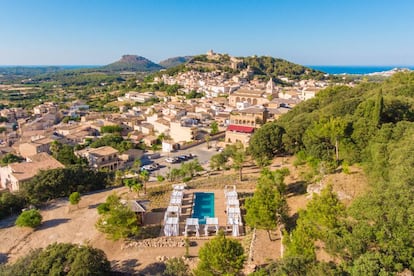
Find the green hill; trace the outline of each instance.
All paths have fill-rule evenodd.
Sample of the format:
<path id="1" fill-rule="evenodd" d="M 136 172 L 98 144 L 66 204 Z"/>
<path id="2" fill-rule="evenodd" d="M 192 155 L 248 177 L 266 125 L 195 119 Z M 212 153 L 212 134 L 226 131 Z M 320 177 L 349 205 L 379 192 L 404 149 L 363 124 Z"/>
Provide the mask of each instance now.
<path id="1" fill-rule="evenodd" d="M 266 79 L 271 77 L 280 82 L 280 78 L 286 77 L 292 80 L 311 79 L 322 80 L 328 78 L 324 72 L 319 71 L 300 65 L 282 59 L 265 56 L 239 57 L 235 58 L 225 54 L 214 54 L 212 55 L 198 55 L 191 58 L 185 63 L 182 63 L 177 66 L 168 68 L 166 72 L 167 74 L 174 75 L 180 72 L 192 70 L 203 72 L 218 70 L 224 71 L 230 74 L 238 74 L 243 70 L 250 70 L 255 77 Z"/>
<path id="2" fill-rule="evenodd" d="M 141 56 L 133 55 L 123 55 L 121 59 L 120 60 L 105 66 L 101 67 L 102 70 L 112 72 L 125 71 L 142 72 L 146 72 L 157 71 L 164 68 L 162 66 L 151 61 Z"/>
<path id="3" fill-rule="evenodd" d="M 187 62 L 193 57 L 191 56 L 179 56 L 181 57 L 177 57 L 169 58 L 158 63 L 163 67 L 167 69 Z"/>

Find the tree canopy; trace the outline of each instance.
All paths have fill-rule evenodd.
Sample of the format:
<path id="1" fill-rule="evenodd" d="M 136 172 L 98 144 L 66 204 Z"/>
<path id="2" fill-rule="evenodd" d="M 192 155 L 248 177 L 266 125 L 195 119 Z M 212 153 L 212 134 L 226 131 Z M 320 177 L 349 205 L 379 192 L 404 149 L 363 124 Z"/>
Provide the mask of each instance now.
<path id="1" fill-rule="evenodd" d="M 217 237 L 214 238 L 205 244 L 199 251 L 199 256 L 200 260 L 195 273 L 197 275 L 237 275 L 242 269 L 244 264 L 245 258 L 244 250 L 242 246 L 238 241 L 231 238 L 226 238 L 223 231 L 220 231 Z"/>
<path id="2" fill-rule="evenodd" d="M 66 243 L 53 243 L 42 249 L 37 249 L 29 253 L 15 262 L 14 264 L 4 266 L 0 266 L 0 274 L 5 275 L 73 275 L 111 275 L 111 269 L 110 264 L 105 254 L 102 250 L 91 247 L 90 246 Z"/>
<path id="3" fill-rule="evenodd" d="M 112 194 L 107 198 L 105 203 L 101 204 L 98 208 L 98 213 L 100 213 L 100 216 L 96 224 L 97 229 L 102 232 L 107 234 L 107 238 L 114 240 L 122 239 L 138 234 L 139 230 L 138 224 L 138 220 L 136 215 L 127 205 L 123 203 L 118 195 Z"/>
<path id="4" fill-rule="evenodd" d="M 105 188 L 108 181 L 108 177 L 107 173 L 93 171 L 85 167 L 78 165 L 74 165 L 63 168 L 41 171 L 33 178 L 27 182 L 23 183 L 22 188 L 23 191 L 27 196 L 31 202 L 35 204 L 59 197 L 65 197 L 70 195 L 70 193 L 74 191 L 83 192 L 91 191 Z"/>
<path id="5" fill-rule="evenodd" d="M 299 212 L 299 217 L 284 236 L 286 248 L 284 258 L 267 269 L 276 275 L 283 275 L 283 270 L 287 275 L 304 274 L 312 275 L 310 271 L 326 274 L 357 275 L 391 275 L 405 271 L 414 271 L 414 245 L 412 241 L 414 234 L 414 212 L 413 203 L 414 163 L 412 138 L 414 134 L 414 73 L 398 73 L 382 82 L 374 83 L 362 83 L 353 88 L 337 86 L 320 91 L 316 97 L 298 105 L 275 122 L 268 123 L 274 128 L 278 127 L 282 129 L 282 140 L 271 141 L 268 145 L 273 151 L 280 150 L 295 154 L 313 167 L 319 164 L 336 169 L 341 165 L 359 163 L 364 167 L 371 186 L 369 191 L 353 200 L 349 207 L 345 207 L 340 201 L 329 185 L 309 202 L 306 209 Z M 252 136 L 250 148 L 260 149 L 264 143 L 258 137 L 267 137 L 274 134 L 257 132 Z M 336 262 L 328 264 L 317 259 L 317 252 L 322 250 Z M 273 132 L 269 126 L 264 132 Z M 299 274 L 304 268 L 308 268 L 306 272 Z M 272 153 L 270 159 L 278 153 Z M 258 151 L 264 154 L 264 150 Z"/>
<path id="6" fill-rule="evenodd" d="M 285 131 L 282 127 L 276 124 L 271 123 L 264 125 L 259 129 L 255 132 L 250 141 L 248 151 L 260 166 L 264 166 L 277 154 L 283 152 L 282 138 Z"/>
<path id="7" fill-rule="evenodd" d="M 284 192 L 285 192 L 284 178 L 289 172 L 285 170 L 268 171 L 270 170 L 264 168 L 258 181 L 257 187 L 252 198 L 248 198 L 246 201 L 246 212 L 245 220 L 248 225 L 254 228 L 264 229 L 268 231 L 272 230 L 285 221 L 287 214 L 288 208 Z"/>
<path id="8" fill-rule="evenodd" d="M 35 228 L 41 224 L 42 220 L 42 216 L 39 211 L 35 209 L 31 209 L 31 210 L 24 211 L 20 214 L 15 223 L 16 223 L 17 226 L 24 227 L 28 227 Z"/>

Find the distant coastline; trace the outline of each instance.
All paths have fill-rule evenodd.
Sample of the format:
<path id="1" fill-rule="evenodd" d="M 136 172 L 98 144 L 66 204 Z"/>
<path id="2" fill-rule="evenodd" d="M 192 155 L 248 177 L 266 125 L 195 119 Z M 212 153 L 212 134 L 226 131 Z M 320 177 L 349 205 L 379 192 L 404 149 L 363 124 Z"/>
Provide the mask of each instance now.
<path id="1" fill-rule="evenodd" d="M 395 68 L 407 68 L 413 70 L 414 70 L 414 66 L 343 66 L 337 65 L 333 66 L 327 65 L 328 66 L 318 65 L 317 66 L 311 65 L 306 65 L 306 66 L 316 70 L 319 70 L 326 73 L 331 74 L 358 74 L 358 75 L 375 73 L 389 71 Z"/>
<path id="2" fill-rule="evenodd" d="M 330 74 L 347 74 L 362 75 L 389 71 L 396 68 L 406 68 L 414 71 L 414 65 L 404 66 L 405 65 L 385 66 L 358 66 L 326 65 L 304 65 L 305 66 L 317 70 Z M 0 68 L 41 68 L 52 67 L 64 69 L 68 70 L 77 69 L 85 69 L 98 68 L 103 65 L 0 65 Z"/>

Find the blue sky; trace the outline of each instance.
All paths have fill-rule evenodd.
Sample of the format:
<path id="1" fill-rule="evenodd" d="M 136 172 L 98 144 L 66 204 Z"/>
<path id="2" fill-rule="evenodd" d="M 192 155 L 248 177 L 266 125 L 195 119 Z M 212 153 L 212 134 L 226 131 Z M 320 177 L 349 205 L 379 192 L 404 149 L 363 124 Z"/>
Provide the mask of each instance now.
<path id="1" fill-rule="evenodd" d="M 157 62 L 172 56 L 202 54 L 210 49 L 235 56 L 264 55 L 283 58 L 297 63 L 311 65 L 414 65 L 414 0 L 268 0 L 147 0 L 0 0 L 0 65 L 91 64 L 107 64 L 119 59 L 122 54 L 137 54 Z"/>

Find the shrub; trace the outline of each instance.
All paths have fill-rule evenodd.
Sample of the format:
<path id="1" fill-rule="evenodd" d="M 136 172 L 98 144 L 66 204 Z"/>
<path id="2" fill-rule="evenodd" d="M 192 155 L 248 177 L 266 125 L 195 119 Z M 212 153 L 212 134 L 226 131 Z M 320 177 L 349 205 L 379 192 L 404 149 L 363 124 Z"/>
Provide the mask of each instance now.
<path id="1" fill-rule="evenodd" d="M 69 199 L 69 200 L 72 205 L 76 205 L 80 202 L 81 198 L 81 196 L 79 192 L 74 192 L 70 194 Z"/>
<path id="2" fill-rule="evenodd" d="M 179 258 L 170 258 L 166 263 L 166 268 L 163 274 L 163 275 L 168 276 L 185 276 L 190 275 L 189 268 L 189 266 L 185 263 L 183 259 Z"/>
<path id="3" fill-rule="evenodd" d="M 20 214 L 16 221 L 16 225 L 20 227 L 28 227 L 35 228 L 40 225 L 42 221 L 42 217 L 39 211 L 35 209 L 33 209 L 31 210 L 25 211 Z"/>
<path id="4" fill-rule="evenodd" d="M 199 252 L 200 261 L 194 275 L 237 275 L 242 270 L 245 259 L 244 250 L 241 244 L 237 240 L 230 238 L 226 238 L 223 231 L 220 231 L 218 236 L 214 238 L 202 247 Z"/>

